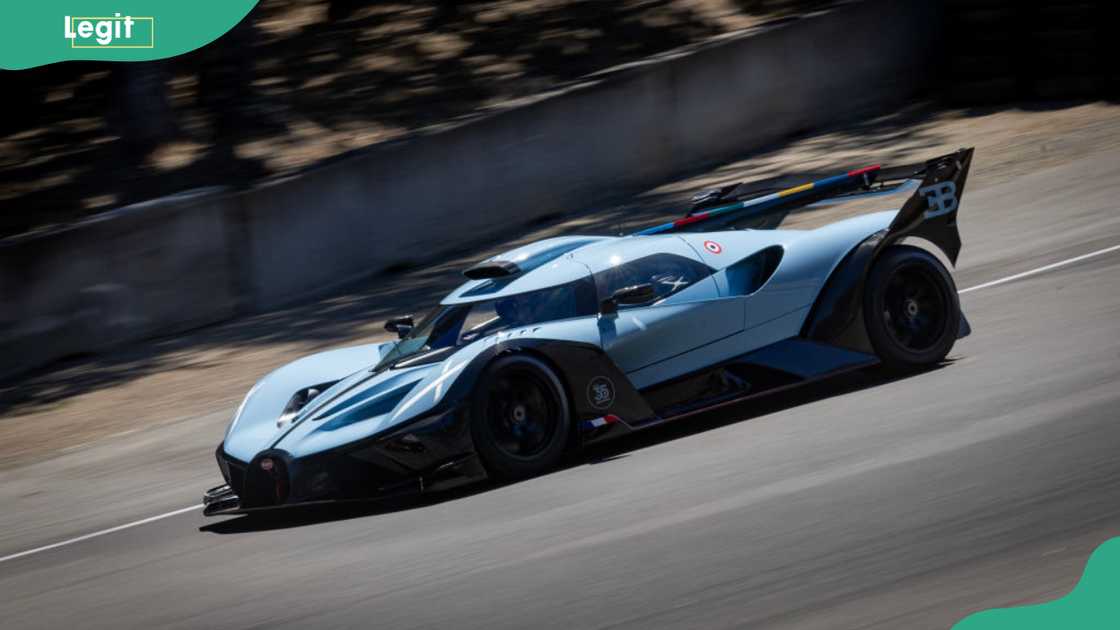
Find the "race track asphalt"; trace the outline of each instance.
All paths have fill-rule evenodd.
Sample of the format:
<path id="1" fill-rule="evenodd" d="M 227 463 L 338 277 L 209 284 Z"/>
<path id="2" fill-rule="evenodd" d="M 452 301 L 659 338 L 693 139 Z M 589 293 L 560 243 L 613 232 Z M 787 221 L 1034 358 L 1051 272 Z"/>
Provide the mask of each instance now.
<path id="1" fill-rule="evenodd" d="M 0 563 L 0 627 L 15 628 L 289 627 L 472 628 L 738 627 L 809 628 L 946 628 L 973 610 L 1057 597 L 1073 587 L 1091 550 L 1120 529 L 1120 250 L 961 295 L 973 331 L 938 369 L 895 380 L 872 370 L 687 420 L 591 453 L 563 470 L 525 482 L 375 508 L 306 511 L 261 523 L 240 518 L 205 519 L 195 510 Z M 220 414 L 130 436 L 5 473 L 0 488 L 0 557 L 195 504 L 203 488 L 220 482 L 211 455 L 228 415 Z M 1120 244 L 1120 152 L 1114 151 L 965 194 L 960 220 L 965 248 L 955 278 L 963 289 Z"/>

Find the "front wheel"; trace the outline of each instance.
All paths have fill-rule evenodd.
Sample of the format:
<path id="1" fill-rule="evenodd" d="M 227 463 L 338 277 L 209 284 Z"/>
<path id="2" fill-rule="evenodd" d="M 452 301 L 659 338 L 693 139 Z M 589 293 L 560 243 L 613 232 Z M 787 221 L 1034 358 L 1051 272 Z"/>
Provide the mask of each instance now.
<path id="1" fill-rule="evenodd" d="M 471 430 L 476 450 L 491 475 L 500 479 L 517 479 L 540 474 L 554 467 L 562 457 L 571 433 L 571 426 L 567 397 L 559 379 L 548 365 L 532 356 L 516 354 L 497 359 L 486 370 L 479 382 L 472 406 Z"/>
<path id="2" fill-rule="evenodd" d="M 871 344 L 886 367 L 906 369 L 931 365 L 942 361 L 954 345 L 960 326 L 960 311 L 958 294 L 952 278 L 943 265 L 930 253 L 912 246 L 892 246 L 884 251 L 874 263 L 865 288 L 863 309 L 866 327 Z"/>

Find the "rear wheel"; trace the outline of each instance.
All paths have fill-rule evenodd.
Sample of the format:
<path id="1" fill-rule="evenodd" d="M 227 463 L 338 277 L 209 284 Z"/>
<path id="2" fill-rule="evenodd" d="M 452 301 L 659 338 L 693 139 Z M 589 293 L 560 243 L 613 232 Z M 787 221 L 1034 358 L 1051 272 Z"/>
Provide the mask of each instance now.
<path id="1" fill-rule="evenodd" d="M 960 312 L 958 294 L 951 276 L 937 258 L 922 249 L 909 246 L 892 246 L 884 251 L 874 264 L 868 278 L 864 296 L 864 318 L 871 344 L 885 365 L 894 368 L 913 368 L 935 364 L 944 359 L 954 344 L 960 327 Z"/>
<path id="2" fill-rule="evenodd" d="M 568 401 L 561 382 L 548 365 L 532 356 L 512 355 L 495 360 L 481 377 L 472 408 L 471 430 L 476 450 L 490 474 L 501 479 L 515 479 L 537 475 L 554 467 L 563 455 L 571 430 Z"/>

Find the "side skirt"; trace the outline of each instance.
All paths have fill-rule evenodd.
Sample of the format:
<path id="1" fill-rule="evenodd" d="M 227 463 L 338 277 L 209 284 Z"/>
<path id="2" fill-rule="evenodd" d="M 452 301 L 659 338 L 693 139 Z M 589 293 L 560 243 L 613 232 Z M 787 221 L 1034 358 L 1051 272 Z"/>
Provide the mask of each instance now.
<path id="1" fill-rule="evenodd" d="M 790 338 L 745 354 L 713 367 L 644 389 L 640 393 L 655 411 L 654 415 L 644 419 L 613 416 L 600 424 L 584 424 L 584 443 L 593 443 L 745 401 L 752 398 L 785 390 L 877 364 L 877 356 L 798 338 Z"/>

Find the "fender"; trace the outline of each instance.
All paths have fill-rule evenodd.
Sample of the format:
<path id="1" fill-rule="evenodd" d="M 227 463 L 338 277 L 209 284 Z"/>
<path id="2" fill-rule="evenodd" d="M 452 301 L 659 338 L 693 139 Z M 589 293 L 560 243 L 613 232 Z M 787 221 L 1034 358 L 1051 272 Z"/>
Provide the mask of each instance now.
<path id="1" fill-rule="evenodd" d="M 246 395 L 226 430 L 223 440 L 227 453 L 246 462 L 283 432 L 276 423 L 291 398 L 303 388 L 337 381 L 376 362 L 378 358 L 394 342 L 387 342 L 334 349 L 301 358 L 277 369 L 260 379 Z M 239 431 L 233 431 L 240 425 Z"/>
<path id="2" fill-rule="evenodd" d="M 485 369 L 497 357 L 514 352 L 530 353 L 551 365 L 566 388 L 577 435 L 598 437 L 629 432 L 630 426 L 655 418 L 656 414 L 630 381 L 601 348 L 591 343 L 537 338 L 511 338 L 499 341 L 479 353 L 463 371 L 448 391 L 444 404 L 453 405 L 468 399 Z M 602 432 L 592 429 L 611 429 Z"/>
<path id="3" fill-rule="evenodd" d="M 870 236 L 853 248 L 837 266 L 827 280 L 811 310 L 802 329 L 801 336 L 806 339 L 841 346 L 862 352 L 873 353 L 860 317 L 863 286 L 871 265 L 881 250 L 881 246 L 887 234 L 887 230 L 882 230 Z"/>

